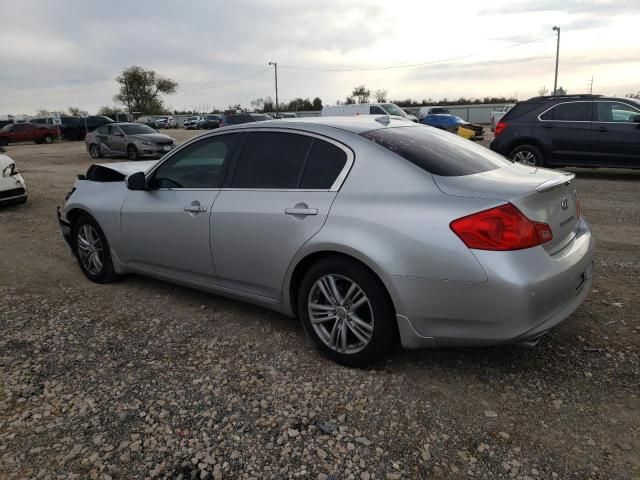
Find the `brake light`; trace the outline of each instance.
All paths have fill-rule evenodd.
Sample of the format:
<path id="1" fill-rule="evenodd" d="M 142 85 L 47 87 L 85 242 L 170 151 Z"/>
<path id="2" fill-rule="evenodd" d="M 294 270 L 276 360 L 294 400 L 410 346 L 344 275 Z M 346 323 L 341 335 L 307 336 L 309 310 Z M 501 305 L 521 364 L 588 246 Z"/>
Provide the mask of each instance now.
<path id="1" fill-rule="evenodd" d="M 505 122 L 499 121 L 496 125 L 494 131 L 494 136 L 496 136 L 500 135 L 507 126 L 507 123 Z"/>
<path id="2" fill-rule="evenodd" d="M 503 251 L 518 250 L 533 247 L 550 241 L 553 237 L 551 229 L 547 224 L 533 221 L 529 219 L 513 205 L 509 203 L 504 205 L 463 217 L 450 223 L 450 228 L 465 244 L 468 248 L 482 250 Z"/>

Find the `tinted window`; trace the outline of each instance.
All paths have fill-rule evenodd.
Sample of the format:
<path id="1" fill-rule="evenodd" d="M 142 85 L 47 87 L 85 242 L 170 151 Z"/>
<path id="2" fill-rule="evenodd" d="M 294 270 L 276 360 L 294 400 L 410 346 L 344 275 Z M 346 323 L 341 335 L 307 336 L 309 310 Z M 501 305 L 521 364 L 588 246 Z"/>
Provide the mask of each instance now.
<path id="1" fill-rule="evenodd" d="M 238 134 L 229 134 L 205 139 L 192 144 L 177 152 L 161 165 L 155 172 L 153 184 L 154 188 L 219 188 L 222 184 L 224 173 L 224 167 L 229 161 L 235 145 L 239 136 Z"/>
<path id="2" fill-rule="evenodd" d="M 615 102 L 597 102 L 595 112 L 595 121 L 604 122 L 612 122 L 633 123 L 635 117 L 640 115 L 640 111 L 626 104 Z"/>
<path id="3" fill-rule="evenodd" d="M 127 124 L 120 127 L 127 135 L 146 134 L 153 134 L 157 132 L 148 126 L 143 124 Z"/>
<path id="4" fill-rule="evenodd" d="M 109 135 L 122 135 L 122 133 L 119 128 L 118 128 L 114 126 L 108 126 L 108 129 Z"/>
<path id="5" fill-rule="evenodd" d="M 362 133 L 361 135 L 395 153 L 430 173 L 443 176 L 457 176 L 473 174 L 487 171 L 511 164 L 505 158 L 481 146 L 450 133 L 423 126 L 409 127 L 383 128 Z"/>
<path id="6" fill-rule="evenodd" d="M 261 121 L 272 120 L 273 118 L 267 115 L 261 114 L 253 114 L 255 115 L 251 115 L 255 121 Z"/>
<path id="7" fill-rule="evenodd" d="M 569 103 L 560 104 L 543 114 L 540 118 L 543 120 L 576 121 L 590 121 L 591 113 L 591 102 L 573 102 Z"/>
<path id="8" fill-rule="evenodd" d="M 313 144 L 311 152 L 307 160 L 300 186 L 303 189 L 330 189 L 346 164 L 347 158 L 346 153 L 342 150 L 334 145 L 324 141 L 316 139 Z"/>
<path id="9" fill-rule="evenodd" d="M 286 133 L 264 132 L 254 132 L 249 134 L 238 162 L 232 186 L 236 188 L 256 188 L 289 189 L 297 188 L 312 139 L 311 137 Z"/>
<path id="10" fill-rule="evenodd" d="M 108 134 L 108 130 L 109 131 L 107 126 L 102 126 L 97 129 L 97 133 L 103 135 L 104 135 Z"/>
<path id="11" fill-rule="evenodd" d="M 386 112 L 381 108 L 377 106 L 370 106 L 370 114 L 379 114 L 386 115 Z"/>
<path id="12" fill-rule="evenodd" d="M 254 119 L 249 115 L 230 115 L 225 118 L 225 124 L 228 125 L 233 125 L 246 123 L 254 121 Z"/>

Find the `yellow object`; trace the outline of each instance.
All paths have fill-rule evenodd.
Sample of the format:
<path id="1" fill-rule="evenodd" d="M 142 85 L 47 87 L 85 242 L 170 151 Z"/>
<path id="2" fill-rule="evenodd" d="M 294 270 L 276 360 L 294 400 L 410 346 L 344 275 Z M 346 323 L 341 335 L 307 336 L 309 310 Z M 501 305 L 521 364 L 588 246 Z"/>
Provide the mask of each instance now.
<path id="1" fill-rule="evenodd" d="M 461 136 L 466 139 L 470 139 L 474 137 L 475 135 L 475 131 L 467 128 L 459 127 L 457 133 L 460 137 Z"/>

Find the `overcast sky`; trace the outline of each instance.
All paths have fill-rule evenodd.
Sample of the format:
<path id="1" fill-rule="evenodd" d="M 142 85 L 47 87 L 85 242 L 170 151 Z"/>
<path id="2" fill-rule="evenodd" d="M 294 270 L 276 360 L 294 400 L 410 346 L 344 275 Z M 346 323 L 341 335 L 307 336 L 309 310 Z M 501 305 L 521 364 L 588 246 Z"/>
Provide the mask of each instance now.
<path id="1" fill-rule="evenodd" d="M 239 102 L 246 106 L 256 97 L 274 96 L 273 69 L 266 64 L 271 60 L 279 62 L 279 100 L 320 96 L 326 105 L 344 99 L 356 85 L 364 84 L 372 90 L 387 89 L 391 98 L 449 98 L 517 95 L 520 99 L 535 95 L 542 86 L 552 89 L 556 42 L 553 25 L 562 27 L 559 84 L 572 93 L 585 92 L 593 75 L 594 93 L 623 94 L 640 91 L 640 40 L 638 36 L 640 0 L 457 0 L 453 1 L 397 0 L 230 0 L 226 1 L 146 0 L 0 0 L 2 19 L 0 39 L 0 114 L 31 114 L 40 108 L 53 110 L 75 105 L 94 113 L 102 105 L 112 105 L 117 88 L 114 78 L 126 67 L 137 64 L 180 82 L 179 92 L 164 99 L 170 107 L 181 110 L 202 106 L 222 108 Z"/>

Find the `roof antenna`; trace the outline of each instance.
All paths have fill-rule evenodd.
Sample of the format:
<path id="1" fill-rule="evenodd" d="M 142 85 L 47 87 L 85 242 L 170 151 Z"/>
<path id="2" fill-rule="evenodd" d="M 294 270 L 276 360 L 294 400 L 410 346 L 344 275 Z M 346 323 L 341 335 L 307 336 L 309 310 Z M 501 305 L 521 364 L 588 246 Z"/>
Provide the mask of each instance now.
<path id="1" fill-rule="evenodd" d="M 391 120 L 390 116 L 388 114 L 386 115 L 375 118 L 375 122 L 376 121 L 381 124 L 386 126 L 389 125 L 389 124 Z"/>

